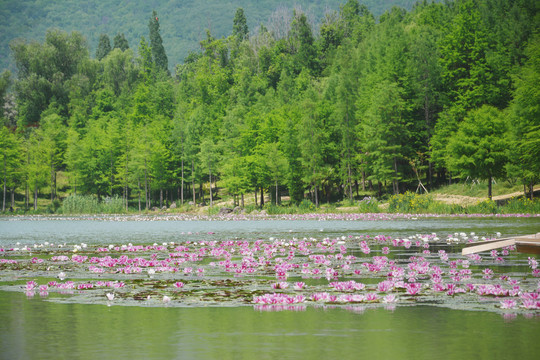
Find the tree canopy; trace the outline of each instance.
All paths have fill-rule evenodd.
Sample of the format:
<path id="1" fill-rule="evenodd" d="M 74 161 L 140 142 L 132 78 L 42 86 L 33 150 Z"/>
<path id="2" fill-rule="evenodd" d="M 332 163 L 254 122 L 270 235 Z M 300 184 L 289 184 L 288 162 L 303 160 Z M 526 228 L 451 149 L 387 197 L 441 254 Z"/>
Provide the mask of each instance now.
<path id="1" fill-rule="evenodd" d="M 17 40 L 11 46 L 17 69 L 15 77 L 6 72 L 0 79 L 3 108 L 1 140 L 4 199 L 10 191 L 30 199 L 45 195 L 56 200 L 58 173 L 66 181 L 64 192 L 92 194 L 102 198 L 120 196 L 127 206 L 164 206 L 173 201 L 211 204 L 226 193 L 238 204 L 248 195 L 261 207 L 267 195 L 274 204 L 286 196 L 296 204 L 308 198 L 315 204 L 359 198 L 368 190 L 383 196 L 416 188 L 422 178 L 430 189 L 455 178 L 493 179 L 510 178 L 530 186 L 538 181 L 539 131 L 538 4 L 527 0 L 459 0 L 442 3 L 419 2 L 409 11 L 395 6 L 377 18 L 356 0 L 349 0 L 317 21 L 300 7 L 290 9 L 278 8 L 268 22 L 250 30 L 248 12 L 239 7 L 229 13 L 229 36 L 218 36 L 209 28 L 199 40 L 199 51 L 194 51 L 171 73 L 161 31 L 167 32 L 156 12 L 152 10 L 146 31 L 131 49 L 122 33 L 115 35 L 112 48 L 107 34 L 93 58 L 81 33 L 49 30 L 42 42 Z"/>

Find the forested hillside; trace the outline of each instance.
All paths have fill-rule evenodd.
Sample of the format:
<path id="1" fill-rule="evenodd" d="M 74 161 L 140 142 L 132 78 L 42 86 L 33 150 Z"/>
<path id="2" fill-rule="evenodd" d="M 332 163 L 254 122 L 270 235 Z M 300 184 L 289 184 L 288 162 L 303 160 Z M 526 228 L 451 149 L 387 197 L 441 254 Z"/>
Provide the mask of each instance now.
<path id="1" fill-rule="evenodd" d="M 141 18 L 147 29 L 136 44 L 121 37 L 103 36 L 94 58 L 81 33 L 49 30 L 41 42 L 15 41 L 10 47 L 17 66 L 16 76 L 5 71 L 0 79 L 3 108 L 0 147 L 4 208 L 22 198 L 28 206 L 47 196 L 53 203 L 57 197 L 59 173 L 65 180 L 63 193 L 123 198 L 125 206 L 148 208 L 170 201 L 201 203 L 229 194 L 240 204 L 248 195 L 262 205 L 265 193 L 276 204 L 286 194 L 294 204 L 306 199 L 316 204 L 357 198 L 367 190 L 380 196 L 467 179 L 481 180 L 504 179 L 532 187 L 540 179 L 540 21 L 538 0 L 460 0 L 441 3 L 419 3 L 409 11 L 395 7 L 376 18 L 371 11 L 356 0 L 349 0 L 321 19 L 316 29 L 300 9 L 283 13 L 275 21 L 281 26 L 258 25 L 255 30 L 242 7 L 235 10 L 227 37 L 218 37 L 210 30 L 206 31 L 199 48 L 171 71 L 171 60 L 161 34 L 168 31 L 159 12 L 150 11 Z"/>
<path id="2" fill-rule="evenodd" d="M 164 45 L 170 60 L 171 69 L 177 64 L 182 62 L 189 52 L 199 50 L 199 41 L 204 40 L 206 28 L 210 29 L 215 37 L 219 38 L 230 35 L 232 28 L 232 19 L 238 7 L 242 7 L 247 17 L 250 29 L 256 29 L 259 24 L 267 24 L 285 11 L 290 13 L 295 6 L 301 8 L 315 25 L 319 23 L 327 10 L 338 9 L 341 0 L 297 0 L 293 1 L 273 0 L 241 0 L 237 1 L 203 0 L 168 0 L 164 1 L 148 0 L 112 0 L 102 1 L 90 0 L 86 1 L 74 0 L 20 0 L 14 1 L 0 0 L 0 69 L 15 70 L 14 63 L 10 57 L 9 44 L 15 38 L 43 41 L 47 30 L 53 28 L 59 29 L 67 32 L 78 31 L 86 38 L 92 57 L 97 49 L 100 34 L 107 34 L 111 39 L 119 33 L 123 33 L 131 46 L 136 50 L 141 37 L 147 33 L 147 22 L 149 15 L 154 9 L 159 14 Z M 415 0 L 364 0 L 363 2 L 374 15 L 378 16 L 395 4 L 410 10 Z"/>

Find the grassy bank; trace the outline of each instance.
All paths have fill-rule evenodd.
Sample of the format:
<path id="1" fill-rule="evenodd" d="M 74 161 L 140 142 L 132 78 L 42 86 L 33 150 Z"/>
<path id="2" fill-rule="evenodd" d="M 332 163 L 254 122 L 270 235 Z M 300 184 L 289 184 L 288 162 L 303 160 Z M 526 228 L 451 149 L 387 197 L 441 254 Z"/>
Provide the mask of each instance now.
<path id="1" fill-rule="evenodd" d="M 442 214 L 508 214 L 517 213 L 540 214 L 540 198 L 532 200 L 523 197 L 522 186 L 501 182 L 494 186 L 494 200 L 490 200 L 485 197 L 487 190 L 487 184 L 475 182 L 468 182 L 442 187 L 428 194 L 418 194 L 410 192 L 378 199 L 373 194 L 365 193 L 353 201 L 345 200 L 334 203 L 323 203 L 317 208 L 312 202 L 307 199 L 298 204 L 291 204 L 286 197 L 280 205 L 272 204 L 268 198 L 263 207 L 257 206 L 252 199 L 246 198 L 245 207 L 239 211 L 246 214 L 253 214 L 262 212 L 270 215 L 289 214 L 324 213 L 378 213 L 382 212 L 395 213 Z M 95 196 L 85 195 L 69 195 L 60 200 L 51 201 L 44 197 L 38 199 L 38 209 L 34 211 L 31 203 L 30 209 L 24 210 L 24 201 L 19 197 L 13 212 L 6 211 L 5 214 L 120 214 L 139 213 L 137 199 L 131 199 L 127 211 L 123 198 L 116 196 L 99 199 Z M 211 206 L 198 206 L 186 204 L 165 210 L 157 211 L 171 213 L 202 213 L 208 215 L 216 215 L 225 207 L 232 208 L 232 198 L 224 197 Z M 157 213 L 151 210 L 143 210 L 142 213 Z"/>

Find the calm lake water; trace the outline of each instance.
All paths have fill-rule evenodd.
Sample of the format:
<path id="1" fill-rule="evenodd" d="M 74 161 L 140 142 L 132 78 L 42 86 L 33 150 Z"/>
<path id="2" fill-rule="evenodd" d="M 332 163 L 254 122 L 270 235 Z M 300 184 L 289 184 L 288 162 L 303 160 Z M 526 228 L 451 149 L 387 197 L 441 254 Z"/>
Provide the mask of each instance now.
<path id="1" fill-rule="evenodd" d="M 163 307 L 117 306 L 52 302 L 38 296 L 28 299 L 23 292 L 0 291 L 0 359 L 279 359 L 356 359 L 360 358 L 381 359 L 536 359 L 540 351 L 540 316 L 534 313 L 530 316 L 517 315 L 503 316 L 498 313 L 456 310 L 431 306 L 398 306 L 394 309 L 376 308 L 316 307 L 310 306 L 298 311 L 260 311 L 255 307 Z M 154 221 L 24 220 L 13 221 L 9 218 L 0 218 L 0 247 L 48 242 L 75 244 L 83 242 L 90 244 L 141 244 L 204 239 L 267 239 L 271 237 L 287 238 L 309 236 L 318 238 L 348 235 L 379 235 L 403 236 L 436 232 L 441 237 L 458 232 L 474 232 L 480 236 L 501 232 L 502 236 L 540 232 L 540 218 L 430 219 L 373 221 L 300 221 L 278 220 L 243 221 Z"/>

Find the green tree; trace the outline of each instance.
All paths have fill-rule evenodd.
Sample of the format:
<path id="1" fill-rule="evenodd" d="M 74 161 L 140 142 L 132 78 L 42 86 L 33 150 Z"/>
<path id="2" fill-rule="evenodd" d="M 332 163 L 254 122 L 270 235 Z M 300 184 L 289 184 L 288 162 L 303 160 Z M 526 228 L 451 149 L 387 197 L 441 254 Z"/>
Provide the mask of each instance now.
<path id="1" fill-rule="evenodd" d="M 47 184 L 47 180 L 49 172 L 47 151 L 53 146 L 50 140 L 44 137 L 42 129 L 39 128 L 31 131 L 26 141 L 26 148 L 27 156 L 25 168 L 27 186 L 29 190 L 33 195 L 33 206 L 34 210 L 38 210 L 38 194 Z M 28 203 L 28 196 L 27 198 L 27 205 Z"/>
<path id="2" fill-rule="evenodd" d="M 131 88 L 135 85 L 138 77 L 138 71 L 135 66 L 134 62 L 133 53 L 130 49 L 123 51 L 119 49 L 113 49 L 106 58 L 102 60 L 103 66 L 103 83 L 111 88 L 116 96 L 120 95 L 122 91 L 131 92 Z"/>
<path id="3" fill-rule="evenodd" d="M 297 72 L 298 74 L 304 68 L 309 70 L 313 75 L 318 74 L 319 70 L 317 54 L 311 27 L 308 22 L 306 15 L 303 13 L 296 13 L 295 11 L 293 20 L 291 24 L 291 30 L 289 36 L 289 40 L 290 52 L 294 54 L 294 63 L 296 64 Z"/>
<path id="4" fill-rule="evenodd" d="M 21 40 L 17 40 L 10 45 L 18 72 L 18 79 L 15 84 L 15 91 L 19 108 L 19 118 L 23 125 L 28 124 L 38 123 L 42 113 L 54 101 L 59 107 L 62 116 L 68 117 L 69 92 L 67 90 L 67 81 L 73 77 L 88 58 L 88 52 L 85 40 L 80 33 L 74 32 L 69 34 L 56 30 L 49 30 L 46 35 L 44 43 L 33 42 L 27 43 Z"/>
<path id="5" fill-rule="evenodd" d="M 514 98 L 511 104 L 510 111 L 510 132 L 511 146 L 508 147 L 510 160 L 508 171 L 510 175 L 519 177 L 525 184 L 529 185 L 529 195 L 533 197 L 533 187 L 540 179 L 540 127 L 540 89 L 538 85 L 540 81 L 540 35 L 537 34 L 531 38 L 526 50 L 527 60 L 525 64 L 520 70 L 516 77 L 515 82 Z"/>
<path id="6" fill-rule="evenodd" d="M 156 11 L 153 11 L 149 22 L 150 44 L 152 55 L 152 57 L 157 69 L 165 72 L 169 75 L 168 64 L 168 60 L 163 44 L 159 29 L 159 20 Z"/>
<path id="7" fill-rule="evenodd" d="M 248 39 L 249 31 L 246 18 L 244 12 L 243 8 L 237 8 L 233 21 L 232 36 L 236 36 L 238 40 L 242 41 Z"/>
<path id="8" fill-rule="evenodd" d="M 100 61 L 104 58 L 109 54 L 111 50 L 111 46 L 109 37 L 105 34 L 101 34 L 99 38 L 99 41 L 98 46 L 96 50 L 96 59 Z"/>
<path id="9" fill-rule="evenodd" d="M 432 141 L 432 158 L 439 168 L 444 167 L 445 154 L 447 139 L 451 137 L 469 110 L 477 108 L 487 103 L 495 89 L 492 85 L 493 74 L 486 59 L 486 55 L 489 50 L 486 29 L 474 0 L 464 0 L 456 3 L 457 13 L 454 17 L 449 31 L 440 41 L 440 53 L 441 79 L 446 91 L 446 107 L 436 126 Z"/>
<path id="10" fill-rule="evenodd" d="M 218 155 L 217 148 L 213 141 L 207 138 L 202 141 L 200 145 L 199 160 L 203 168 L 205 168 L 208 173 L 209 183 L 210 206 L 213 206 L 213 194 L 212 185 L 215 178 L 213 175 L 217 166 L 218 159 Z"/>
<path id="11" fill-rule="evenodd" d="M 358 123 L 356 99 L 358 95 L 358 83 L 354 80 L 357 76 L 353 58 L 351 52 L 346 49 L 342 49 L 337 56 L 335 65 L 336 69 L 333 74 L 334 78 L 333 83 L 337 83 L 334 96 L 335 100 L 335 109 L 333 113 L 336 126 L 340 134 L 340 139 L 339 143 L 340 153 L 339 171 L 341 175 L 342 182 L 345 186 L 345 192 L 351 202 L 353 198 L 353 184 L 357 167 L 356 154 L 360 151 L 357 130 Z"/>
<path id="12" fill-rule="evenodd" d="M 124 33 L 119 33 L 114 37 L 113 42 L 113 49 L 120 49 L 121 51 L 125 51 L 130 48 L 127 40 L 125 37 Z"/>
<path id="13" fill-rule="evenodd" d="M 12 196 L 13 195 L 15 188 L 20 181 L 22 167 L 23 155 L 22 149 L 19 141 L 14 133 L 4 126 L 0 126 L 0 160 L 1 172 L 3 187 L 2 211 L 6 211 L 7 195 L 7 190 L 11 189 Z M 12 207 L 13 205 L 13 196 L 12 197 Z"/>
<path id="14" fill-rule="evenodd" d="M 11 76 L 11 72 L 7 70 L 4 70 L 0 76 L 0 108 L 2 109 L 4 108 L 5 98 L 6 95 L 8 90 L 11 85 L 12 81 Z M 0 112 L 0 118 L 4 118 L 3 110 L 1 114 Z"/>
<path id="15" fill-rule="evenodd" d="M 331 118 L 333 109 L 328 102 L 322 99 L 321 84 L 315 83 L 306 91 L 304 100 L 300 104 L 303 114 L 298 128 L 299 144 L 301 155 L 300 159 L 304 169 L 303 179 L 305 184 L 310 186 L 313 201 L 318 208 L 321 201 L 321 193 L 324 183 L 330 181 L 328 177 L 330 166 L 337 166 L 337 159 L 335 159 L 336 148 L 336 144 L 332 141 L 333 133 Z"/>
<path id="16" fill-rule="evenodd" d="M 398 163 L 406 153 L 404 145 L 408 143 L 409 133 L 405 116 L 405 103 L 402 98 L 402 90 L 398 84 L 384 81 L 375 86 L 368 105 L 362 115 L 363 120 L 362 124 L 363 138 L 370 178 L 379 182 L 392 181 L 394 194 L 399 193 L 399 181 L 402 177 L 398 168 Z"/>
<path id="17" fill-rule="evenodd" d="M 506 137 L 507 131 L 507 124 L 503 114 L 497 109 L 491 106 L 485 105 L 478 109 L 471 110 L 460 124 L 454 136 L 448 140 L 446 162 L 450 170 L 454 171 L 464 177 L 468 176 L 477 179 L 488 180 L 488 197 L 492 199 L 492 179 L 505 176 L 508 142 Z"/>
<path id="18" fill-rule="evenodd" d="M 50 188 L 51 202 L 56 199 L 57 183 L 57 171 L 62 167 L 64 162 L 63 160 L 66 147 L 66 128 L 64 124 L 64 119 L 58 115 L 56 110 L 51 106 L 48 110 L 42 113 L 42 118 L 40 122 L 44 141 L 49 145 L 45 149 L 45 153 L 47 160 L 46 162 L 50 170 Z"/>

